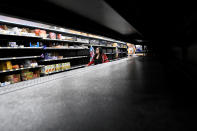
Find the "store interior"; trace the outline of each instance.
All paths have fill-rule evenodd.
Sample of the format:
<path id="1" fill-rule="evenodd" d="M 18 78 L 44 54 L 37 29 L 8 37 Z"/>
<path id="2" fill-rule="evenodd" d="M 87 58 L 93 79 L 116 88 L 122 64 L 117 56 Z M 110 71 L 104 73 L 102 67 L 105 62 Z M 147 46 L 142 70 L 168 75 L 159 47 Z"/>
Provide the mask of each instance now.
<path id="1" fill-rule="evenodd" d="M 136 0 L 128 2 L 101 0 L 55 0 L 14 1 L 8 0 L 0 3 L 0 119 L 0 130 L 5 131 L 55 131 L 86 131 L 90 130 L 97 131 L 127 131 L 136 130 L 143 131 L 147 130 L 156 131 L 160 130 L 165 131 L 173 131 L 188 130 L 196 128 L 193 120 L 196 116 L 195 87 L 195 82 L 197 70 L 196 66 L 197 62 L 196 45 L 196 20 L 197 12 L 191 3 L 175 3 L 170 2 L 153 4 L 149 1 Z M 190 10 L 182 10 L 186 7 L 190 7 Z"/>

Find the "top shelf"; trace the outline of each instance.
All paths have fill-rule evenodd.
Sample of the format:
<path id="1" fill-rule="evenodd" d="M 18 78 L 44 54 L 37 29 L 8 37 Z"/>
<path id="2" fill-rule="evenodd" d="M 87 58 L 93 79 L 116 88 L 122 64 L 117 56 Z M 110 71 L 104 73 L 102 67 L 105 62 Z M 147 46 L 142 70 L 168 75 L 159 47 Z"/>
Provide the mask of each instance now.
<path id="1" fill-rule="evenodd" d="M 60 27 L 50 25 L 36 22 L 31 21 L 27 20 L 20 19 L 18 18 L 10 17 L 2 15 L 0 15 L 0 22 L 10 24 L 22 26 L 29 27 L 37 28 L 46 30 L 56 32 L 63 33 L 65 34 L 78 36 L 92 39 L 104 40 L 110 42 L 125 44 L 127 43 L 125 42 L 124 42 L 113 39 L 101 36 L 90 34 L 82 32 L 72 30 Z M 75 32 L 77 33 L 74 33 Z"/>

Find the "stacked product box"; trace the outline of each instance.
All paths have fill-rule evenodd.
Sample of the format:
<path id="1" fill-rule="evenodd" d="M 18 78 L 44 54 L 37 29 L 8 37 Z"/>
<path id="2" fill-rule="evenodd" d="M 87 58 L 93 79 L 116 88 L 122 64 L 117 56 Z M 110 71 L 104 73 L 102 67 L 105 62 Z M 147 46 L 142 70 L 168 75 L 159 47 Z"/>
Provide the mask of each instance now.
<path id="1" fill-rule="evenodd" d="M 68 69 L 72 66 L 70 66 L 70 62 L 65 62 L 67 63 L 60 63 L 51 65 L 47 65 L 43 67 L 42 68 L 41 73 L 44 74 L 50 74 L 51 73 L 63 71 Z"/>

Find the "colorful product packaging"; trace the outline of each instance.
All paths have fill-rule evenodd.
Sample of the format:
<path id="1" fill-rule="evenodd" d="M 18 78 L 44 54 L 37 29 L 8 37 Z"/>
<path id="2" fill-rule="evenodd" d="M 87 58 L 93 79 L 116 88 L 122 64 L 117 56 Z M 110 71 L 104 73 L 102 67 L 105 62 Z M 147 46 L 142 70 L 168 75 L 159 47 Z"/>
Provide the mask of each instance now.
<path id="1" fill-rule="evenodd" d="M 49 35 L 50 39 L 56 39 L 56 34 L 52 32 L 50 32 Z"/>
<path id="2" fill-rule="evenodd" d="M 11 61 L 8 61 L 4 62 L 0 62 L 0 70 L 4 70 L 2 71 L 7 70 L 11 70 L 12 69 L 12 65 Z"/>
<path id="3" fill-rule="evenodd" d="M 48 37 L 47 36 L 46 31 L 44 30 L 40 30 L 39 35 L 40 36 L 44 38 Z"/>
<path id="4" fill-rule="evenodd" d="M 59 34 L 57 36 L 58 39 L 62 40 L 62 36 L 63 35 Z"/>

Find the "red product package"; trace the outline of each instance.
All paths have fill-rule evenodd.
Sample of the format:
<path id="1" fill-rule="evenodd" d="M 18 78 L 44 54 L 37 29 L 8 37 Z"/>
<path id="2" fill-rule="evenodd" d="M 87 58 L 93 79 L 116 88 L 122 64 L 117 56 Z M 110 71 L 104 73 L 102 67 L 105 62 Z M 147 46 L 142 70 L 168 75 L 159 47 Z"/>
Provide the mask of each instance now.
<path id="1" fill-rule="evenodd" d="M 50 39 L 56 39 L 56 34 L 52 32 L 50 32 L 49 35 Z"/>
<path id="2" fill-rule="evenodd" d="M 62 35 L 60 33 L 59 35 L 58 33 L 57 38 L 61 40 L 62 39 Z"/>
<path id="3" fill-rule="evenodd" d="M 36 36 L 39 36 L 40 34 L 40 29 L 35 29 L 34 32 Z"/>
<path id="4" fill-rule="evenodd" d="M 40 36 L 46 38 L 46 31 L 44 30 L 40 30 L 39 35 Z"/>

